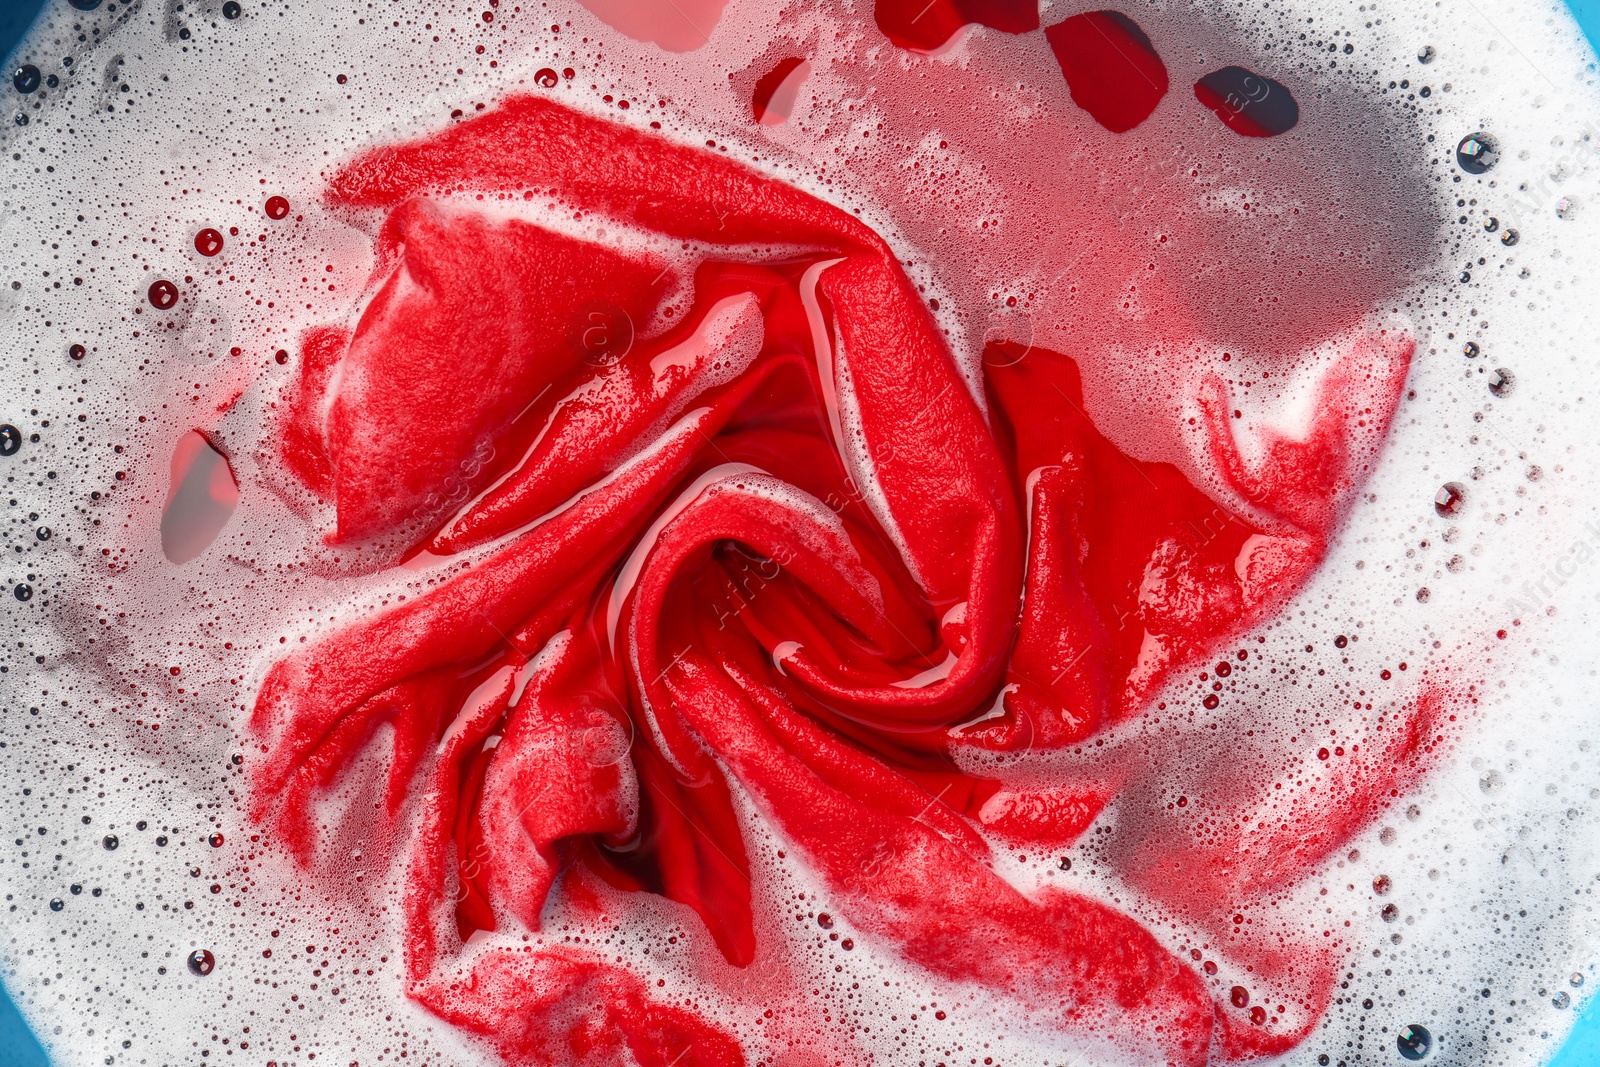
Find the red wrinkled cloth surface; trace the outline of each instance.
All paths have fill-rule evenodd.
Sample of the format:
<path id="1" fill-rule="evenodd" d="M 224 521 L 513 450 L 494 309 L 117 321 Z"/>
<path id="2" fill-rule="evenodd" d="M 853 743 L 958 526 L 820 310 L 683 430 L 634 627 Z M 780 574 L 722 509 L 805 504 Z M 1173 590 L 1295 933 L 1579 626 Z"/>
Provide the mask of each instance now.
<path id="1" fill-rule="evenodd" d="M 538 97 L 515 97 L 430 139 L 369 151 L 332 178 L 331 207 L 383 213 L 371 298 L 354 327 L 311 330 L 277 435 L 280 459 L 335 515 L 329 540 L 445 556 L 474 551 L 470 568 L 282 658 L 265 679 L 251 721 L 266 754 L 254 778 L 255 813 L 314 862 L 315 803 L 387 725 L 386 816 L 418 811 L 406 871 L 407 992 L 517 1063 L 732 1065 L 756 1059 L 728 1030 L 601 950 L 510 939 L 465 944 L 475 931 L 537 931 L 552 893 L 601 902 L 612 915 L 649 893 L 674 901 L 727 963 L 744 967 L 764 949 L 733 781 L 822 881 L 861 934 L 934 976 L 985 986 L 1046 1026 L 1155 1064 L 1224 1063 L 1287 1050 L 1315 1027 L 1337 974 L 1333 949 L 1239 949 L 1263 984 L 1253 1013 L 1122 909 L 1063 890 L 1024 894 L 994 871 L 992 848 L 1057 849 L 1076 840 L 1141 768 L 1111 759 L 1095 775 L 1027 789 L 963 770 L 973 755 L 1081 748 L 1145 711 L 1166 679 L 1266 617 L 1308 578 L 1384 436 L 1412 355 L 1410 338 L 1377 330 L 1347 338 L 1299 440 L 1265 432 L 1240 449 L 1223 380 L 1206 376 L 1195 396 L 1216 484 L 1202 492 L 1172 465 L 1135 460 L 1095 430 L 1069 355 L 1005 342 L 988 346 L 981 383 L 964 378 L 932 316 L 885 241 L 851 214 L 719 154 L 581 114 Z M 1133 887 L 1201 928 L 1227 931 L 1236 908 L 1293 886 L 1419 775 L 1448 715 L 1445 693 L 1425 685 L 1386 735 L 1328 772 L 1332 802 L 1196 833 L 1159 828 L 1128 844 Z M 575 222 L 622 225 L 701 250 L 690 257 L 543 228 L 510 210 L 523 201 L 562 205 Z M 685 281 L 693 288 L 653 336 L 646 326 Z"/>

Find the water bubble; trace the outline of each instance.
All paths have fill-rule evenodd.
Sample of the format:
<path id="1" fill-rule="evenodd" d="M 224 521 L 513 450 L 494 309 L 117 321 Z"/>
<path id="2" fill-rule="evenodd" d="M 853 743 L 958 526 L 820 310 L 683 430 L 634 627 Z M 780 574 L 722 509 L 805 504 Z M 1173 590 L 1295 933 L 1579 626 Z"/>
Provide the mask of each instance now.
<path id="1" fill-rule="evenodd" d="M 1432 1043 L 1431 1033 L 1418 1023 L 1401 1028 L 1395 1040 L 1399 1052 L 1405 1059 L 1414 1061 L 1423 1059 L 1430 1050 Z"/>
<path id="2" fill-rule="evenodd" d="M 269 198 L 265 204 L 265 212 L 272 220 L 281 220 L 288 215 L 290 208 L 289 200 L 280 195 L 276 195 Z"/>
<path id="3" fill-rule="evenodd" d="M 1392 882 L 1389 876 L 1381 874 L 1374 879 L 1372 884 L 1374 892 L 1379 895 L 1386 895 L 1392 887 Z"/>
<path id="4" fill-rule="evenodd" d="M 1498 160 L 1498 146 L 1490 136 L 1481 132 L 1465 136 L 1459 143 L 1456 150 L 1456 158 L 1459 166 L 1465 171 L 1471 174 L 1483 174 L 1493 167 Z"/>
<path id="5" fill-rule="evenodd" d="M 74 344 L 69 347 L 69 356 L 75 361 L 80 361 L 85 358 L 87 349 L 82 344 Z"/>
<path id="6" fill-rule="evenodd" d="M 1578 209 L 1578 202 L 1570 196 L 1563 196 L 1556 202 L 1555 209 L 1556 215 L 1563 220 L 1568 220 L 1574 217 Z"/>
<path id="7" fill-rule="evenodd" d="M 47 541 L 52 537 L 52 532 L 50 528 L 46 526 L 41 526 L 36 531 L 36 536 L 39 541 Z"/>
<path id="8" fill-rule="evenodd" d="M 72 895 L 81 895 L 83 888 L 81 884 L 72 884 L 70 887 L 70 891 Z"/>
<path id="9" fill-rule="evenodd" d="M 558 84 L 559 76 L 556 71 L 551 68 L 541 68 L 536 72 L 534 77 L 537 84 L 545 88 L 553 88 Z"/>
<path id="10" fill-rule="evenodd" d="M 31 64 L 23 64 L 14 72 L 13 83 L 18 92 L 24 94 L 30 94 L 37 90 L 41 82 L 41 73 L 37 67 Z"/>
<path id="11" fill-rule="evenodd" d="M 1391 903 L 1384 906 L 1379 915 L 1385 923 L 1394 923 L 1399 917 L 1400 911 L 1397 905 Z"/>
<path id="12" fill-rule="evenodd" d="M 1462 350 L 1464 355 L 1468 358 L 1475 358 L 1479 355 L 1481 350 L 1479 345 L 1473 341 L 1468 341 L 1463 346 Z"/>
<path id="13" fill-rule="evenodd" d="M 223 834 L 219 832 L 215 832 L 210 835 L 207 842 L 214 848 L 221 847 L 224 843 L 225 839 Z"/>
<path id="14" fill-rule="evenodd" d="M 59 912 L 64 909 L 65 903 L 60 897 L 51 899 L 49 906 L 52 911 Z M 1565 993 L 1561 995 L 1565 998 Z"/>
<path id="15" fill-rule="evenodd" d="M 1437 513 L 1443 517 L 1451 516 L 1460 512 L 1464 506 L 1466 498 L 1466 491 L 1464 486 L 1457 482 L 1449 482 L 1439 489 L 1434 499 L 1434 506 Z"/>
<path id="16" fill-rule="evenodd" d="M 99 7 L 102 0 L 69 0 L 70 5 L 74 8 L 81 11 L 92 11 Z"/>
<path id="17" fill-rule="evenodd" d="M 205 976 L 210 974 L 215 966 L 215 956 L 207 949 L 197 949 L 190 954 L 187 960 L 187 965 L 190 971 L 198 976 Z"/>
<path id="18" fill-rule="evenodd" d="M 1204 708 L 1208 710 L 1212 710 L 1218 707 L 1220 703 L 1220 698 L 1214 693 L 1206 696 L 1202 702 Z"/>
<path id="19" fill-rule="evenodd" d="M 237 0 L 228 0 L 223 4 L 222 12 L 225 19 L 232 20 L 238 19 L 242 13 L 242 9 Z"/>
<path id="20" fill-rule="evenodd" d="M 1499 226 L 1498 219 L 1492 216 L 1484 219 L 1483 226 L 1485 231 L 1491 233 L 1496 232 Z"/>
<path id="21" fill-rule="evenodd" d="M 1346 648 L 1349 643 L 1349 638 L 1342 634 L 1337 636 L 1334 641 L 1335 647 L 1341 649 Z"/>
<path id="22" fill-rule="evenodd" d="M 1233 1005 L 1238 1008 L 1244 1008 L 1248 1006 L 1250 997 L 1248 990 L 1244 987 L 1235 985 L 1230 989 L 1230 1000 Z"/>
<path id="23" fill-rule="evenodd" d="M 1515 381 L 1515 375 L 1506 368 L 1496 368 L 1488 380 L 1488 387 L 1493 394 L 1499 397 L 1506 397 L 1512 393 Z"/>
<path id="24" fill-rule="evenodd" d="M 156 837 L 155 842 L 158 847 L 165 847 L 168 842 L 168 838 L 164 835 L 160 835 Z"/>
<path id="25" fill-rule="evenodd" d="M 1501 243 L 1505 246 L 1509 247 L 1517 244 L 1519 237 L 1518 231 L 1509 227 L 1501 236 Z"/>
<path id="26" fill-rule="evenodd" d="M 15 454 L 20 448 L 22 441 L 22 436 L 20 432 L 15 426 L 8 424 L 0 425 L 0 456 L 9 456 Z"/>
<path id="27" fill-rule="evenodd" d="M 1230 676 L 1232 672 L 1232 668 L 1231 664 L 1225 661 L 1221 661 L 1214 668 L 1216 676 L 1220 678 L 1225 678 Z"/>
<path id="28" fill-rule="evenodd" d="M 103 839 L 102 843 L 104 848 L 108 851 L 115 850 L 119 845 L 119 838 L 115 835 L 106 835 Z"/>
<path id="29" fill-rule="evenodd" d="M 1437 51 L 1433 45 L 1425 45 L 1418 51 L 1417 56 L 1418 61 L 1424 65 L 1432 63 L 1437 55 Z"/>
<path id="30" fill-rule="evenodd" d="M 209 257 L 215 256 L 222 250 L 224 243 L 221 233 L 213 228 L 204 228 L 197 233 L 194 239 L 194 244 L 197 251 L 204 256 Z"/>
<path id="31" fill-rule="evenodd" d="M 18 601 L 27 602 L 33 597 L 33 589 L 31 585 L 25 582 L 16 584 L 13 591 L 15 596 Z"/>
<path id="32" fill-rule="evenodd" d="M 1479 786 L 1481 791 L 1486 794 L 1492 794 L 1499 791 L 1505 784 L 1505 777 L 1500 771 L 1492 769 L 1480 777 Z"/>
<path id="33" fill-rule="evenodd" d="M 168 280 L 162 279 L 151 284 L 147 293 L 149 303 L 159 310 L 168 310 L 178 302 L 179 292 L 175 284 Z"/>
<path id="34" fill-rule="evenodd" d="M 1560 991 L 1552 1000 L 1552 1006 L 1559 1010 L 1564 1010 L 1570 1006 L 1571 1002 L 1571 996 L 1565 991 Z"/>

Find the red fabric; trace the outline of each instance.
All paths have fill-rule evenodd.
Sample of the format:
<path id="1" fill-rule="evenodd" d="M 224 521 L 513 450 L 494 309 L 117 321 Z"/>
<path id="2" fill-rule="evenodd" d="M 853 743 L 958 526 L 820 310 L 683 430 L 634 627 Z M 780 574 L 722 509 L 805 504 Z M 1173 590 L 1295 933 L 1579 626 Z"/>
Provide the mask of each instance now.
<path id="1" fill-rule="evenodd" d="M 722 157 L 522 96 L 432 138 L 368 153 L 334 176 L 331 205 L 387 211 L 372 302 L 336 357 L 334 331 L 311 334 L 283 438 L 287 463 L 337 508 L 336 538 L 388 540 L 442 554 L 494 546 L 446 582 L 283 657 L 264 680 L 252 721 L 266 754 L 254 779 L 255 813 L 315 860 L 310 804 L 386 723 L 394 736 L 387 814 L 419 795 L 423 816 L 408 862 L 407 965 L 412 996 L 521 1063 L 742 1063 L 744 1054 L 727 1031 L 657 994 L 620 958 L 572 946 L 464 948 L 474 930 L 539 930 L 550 895 L 659 893 L 694 914 L 723 959 L 741 967 L 761 952 L 732 778 L 801 853 L 860 931 L 932 973 L 993 988 L 1041 1019 L 1146 1062 L 1197 1064 L 1287 1050 L 1317 1023 L 1335 966 L 1323 950 L 1239 948 L 1292 1010 L 1256 1023 L 1123 910 L 1068 892 L 1026 896 L 994 871 L 991 843 L 1047 850 L 1071 843 L 1115 796 L 1136 794 L 1154 756 L 1118 752 L 1050 788 L 1019 788 L 960 769 L 974 753 L 1092 747 L 1109 726 L 1143 714 L 1162 681 L 1265 616 L 1311 574 L 1386 430 L 1412 353 L 1410 339 L 1380 332 L 1348 343 L 1303 441 L 1263 433 L 1247 460 L 1235 440 L 1225 384 L 1209 377 L 1193 400 L 1206 429 L 1214 485 L 1197 489 L 1174 467 L 1126 456 L 1093 427 L 1073 360 L 1054 351 L 991 347 L 982 407 L 889 247 L 851 215 Z M 1123 845 L 1142 890 L 1204 926 L 1312 871 L 1419 773 L 1447 718 L 1443 695 L 1426 689 L 1392 736 L 1337 771 L 1338 818 L 1308 810 L 1231 838 L 1157 825 Z M 583 216 L 713 248 L 692 270 L 693 298 L 664 313 L 677 267 L 514 220 L 500 202 L 559 200 Z M 596 310 L 631 323 L 632 346 L 591 360 L 573 334 Z M 790 260 L 742 263 L 736 246 L 751 243 L 799 248 Z M 1255 803 L 1222 769 L 1216 793 Z"/>

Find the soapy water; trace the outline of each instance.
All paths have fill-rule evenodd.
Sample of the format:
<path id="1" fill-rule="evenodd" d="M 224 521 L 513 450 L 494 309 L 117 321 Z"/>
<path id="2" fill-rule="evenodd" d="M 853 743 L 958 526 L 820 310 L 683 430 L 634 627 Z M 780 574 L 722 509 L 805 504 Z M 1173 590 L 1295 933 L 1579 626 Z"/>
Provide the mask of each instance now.
<path id="1" fill-rule="evenodd" d="M 1358 5 L 1289 14 L 1131 8 L 1095 25 L 1149 50 L 1169 84 L 1142 116 L 1103 96 L 1067 10 L 1043 9 L 1040 30 L 979 5 L 939 7 L 954 36 L 893 43 L 896 11 L 710 4 L 640 24 L 627 6 L 395 10 L 113 6 L 50 13 L 20 55 L 39 71 L 7 141 L 14 176 L 4 225 L 19 259 L 7 298 L 14 554 L 4 742 L 14 807 L 6 980 L 58 1062 L 159 1062 L 205 1050 L 267 1058 L 494 1062 L 481 1037 L 513 1041 L 417 970 L 419 930 L 480 967 L 523 951 L 580 966 L 619 1032 L 632 1014 L 695 1033 L 695 1057 L 737 1045 L 749 1062 L 1118 1062 L 1132 1046 L 1180 1056 L 1166 1015 L 1088 1001 L 1074 1022 L 961 960 L 1006 955 L 973 923 L 921 947 L 871 906 L 901 853 L 868 849 L 853 882 L 824 853 L 832 840 L 788 806 L 732 734 L 717 750 L 749 903 L 696 907 L 659 862 L 624 893 L 602 859 L 562 856 L 560 885 L 521 916 L 505 911 L 487 853 L 428 848 L 424 774 L 389 827 L 367 813 L 389 787 L 390 733 L 347 750 L 331 795 L 286 820 L 270 681 L 305 663 L 343 678 L 405 655 L 373 622 L 461 587 L 452 553 L 483 572 L 503 557 L 490 503 L 542 441 L 462 432 L 495 398 L 472 380 L 529 288 L 491 258 L 506 234 L 546 234 L 655 263 L 674 290 L 650 311 L 579 305 L 559 325 L 573 363 L 547 403 L 635 364 L 669 376 L 699 366 L 682 344 L 741 292 L 762 292 L 762 337 L 823 358 L 806 310 L 807 251 L 865 229 L 889 242 L 905 294 L 856 310 L 853 286 L 823 289 L 837 331 L 919 310 L 898 336 L 948 354 L 958 375 L 922 398 L 989 411 L 1037 545 L 1049 545 L 1051 448 L 1081 458 L 1091 611 L 1062 617 L 1117 621 L 1116 591 L 1092 594 L 1161 511 L 1137 497 L 1139 479 L 1196 505 L 1201 549 L 1274 536 L 1305 552 L 1258 608 L 1221 605 L 1204 565 L 1136 557 L 1202 598 L 1199 617 L 1145 600 L 1177 650 L 1142 689 L 1118 656 L 1026 710 L 1019 695 L 1042 679 L 1014 654 L 996 740 L 940 783 L 1002 782 L 1008 802 L 960 813 L 932 786 L 917 819 L 985 827 L 994 874 L 953 865 L 946 883 L 1102 908 L 1056 916 L 1127 915 L 1099 944 L 1161 943 L 1242 1034 L 1287 1035 L 1285 1061 L 1366 1063 L 1417 1055 L 1483 1063 L 1542 1063 L 1592 986 L 1595 774 L 1582 637 L 1594 585 L 1586 421 L 1593 73 L 1565 21 L 1516 9 L 1413 12 Z M 895 482 L 895 449 L 928 409 L 866 403 L 873 336 L 840 346 L 842 374 L 776 384 L 740 418 L 834 444 L 852 471 L 812 497 L 874 535 L 879 560 L 927 555 Z M 588 149 L 618 128 L 683 147 L 644 169 L 658 193 L 699 175 L 698 196 L 644 220 L 604 200 L 629 179 Z M 648 718 L 589 703 L 572 750 L 597 773 L 649 759 Z M 742 627 L 790 592 L 777 581 L 795 555 L 723 556 L 741 592 L 710 604 Z M 474 149 L 473 130 L 572 115 L 576 135 L 541 159 Z M 443 762 L 507 676 L 521 697 L 538 671 L 467 663 Z M 1027 844 L 1002 820 L 1086 775 L 1115 778 L 1087 808 L 1047 807 Z M 1385 767 L 1398 724 L 1447 704 L 1436 753 Z M 752 166 L 799 198 L 753 222 L 725 160 Z M 1113 711 L 1088 708 L 1078 753 L 1040 726 L 1098 683 Z M 1335 387 L 1353 364 L 1406 374 L 1362 407 Z M 503 1004 L 542 1041 L 555 1007 L 524 984 Z M 760 499 L 800 515 L 805 463 Z M 403 386 L 394 400 L 350 400 L 371 367 Z M 845 219 L 797 232 L 794 213 L 820 201 Z M 455 367 L 413 323 L 448 325 Z M 1414 352 L 1358 346 L 1377 330 L 1414 341 Z M 414 900 L 443 889 L 449 921 L 434 924 Z M 425 189 L 443 224 L 394 206 Z M 641 1063 L 688 1053 L 629 1036 Z M 1294 97 L 1295 123 L 1260 107 L 1279 87 Z M 446 612 L 420 634 L 428 648 L 460 627 Z M 1047 976 L 1076 959 L 1066 946 L 1033 962 Z M 1207 867 L 1233 848 L 1282 859 Z M 920 687 L 939 687 L 960 669 L 932 661 Z M 557 660 L 574 638 L 517 651 Z M 533 235 L 537 262 L 571 245 Z M 1262 989 L 1298 997 L 1293 1020 Z M 658 444 L 601 466 L 661 456 Z"/>

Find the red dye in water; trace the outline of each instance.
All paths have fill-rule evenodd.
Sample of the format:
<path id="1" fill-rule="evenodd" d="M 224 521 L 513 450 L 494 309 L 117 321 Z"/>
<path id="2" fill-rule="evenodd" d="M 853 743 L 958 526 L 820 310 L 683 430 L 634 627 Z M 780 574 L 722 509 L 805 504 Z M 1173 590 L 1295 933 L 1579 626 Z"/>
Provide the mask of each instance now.
<path id="1" fill-rule="evenodd" d="M 1039 28 L 1038 0 L 875 0 L 875 19 L 880 30 L 898 47 L 929 53 L 941 47 L 966 25 L 977 24 L 1013 34 L 1028 32 Z"/>
<path id="2" fill-rule="evenodd" d="M 162 553 L 173 563 L 182 564 L 198 556 L 212 543 L 231 517 L 239 498 L 237 483 L 227 458 L 199 432 L 191 431 L 180 438 L 173 452 L 169 487 L 161 521 Z"/>
<path id="3" fill-rule="evenodd" d="M 810 64 L 801 57 L 790 57 L 782 60 L 757 81 L 752 96 L 753 116 L 758 123 L 770 125 L 785 121 L 793 112 L 799 91 L 810 71 Z"/>
<path id="4" fill-rule="evenodd" d="M 1169 88 L 1166 67 L 1145 32 L 1124 13 L 1106 10 L 1076 15 L 1046 29 L 1045 35 L 1068 83 L 1073 100 L 1107 130 L 1120 133 L 1136 127 L 1150 115 Z"/>
<path id="5" fill-rule="evenodd" d="M 1246 136 L 1259 137 L 1277 136 L 1293 128 L 1299 120 L 1299 108 L 1288 88 L 1276 80 L 1255 74 L 1241 67 L 1229 66 L 1205 76 L 1194 85 L 1196 98 L 1234 131 Z"/>

